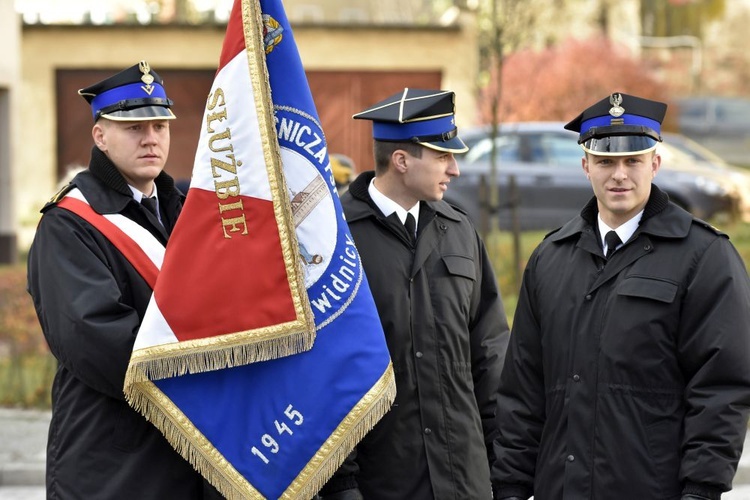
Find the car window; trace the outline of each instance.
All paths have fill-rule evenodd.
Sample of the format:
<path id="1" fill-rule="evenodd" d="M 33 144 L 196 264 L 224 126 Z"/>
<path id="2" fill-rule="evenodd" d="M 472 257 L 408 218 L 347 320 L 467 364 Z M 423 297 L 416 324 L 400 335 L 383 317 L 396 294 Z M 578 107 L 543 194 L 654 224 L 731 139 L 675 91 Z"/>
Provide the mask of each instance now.
<path id="1" fill-rule="evenodd" d="M 746 128 L 749 122 L 750 124 L 750 101 L 738 100 L 733 100 L 729 101 L 719 101 L 716 105 L 716 117 L 717 121 L 727 124 L 732 124 L 745 125 Z"/>
<path id="2" fill-rule="evenodd" d="M 581 163 L 580 161 L 583 155 L 583 151 L 576 141 L 574 136 L 567 134 L 564 135 L 555 133 L 543 134 L 539 136 L 540 150 L 544 152 L 544 156 L 536 160 L 548 163 L 554 165 L 580 167 Z"/>
<path id="3" fill-rule="evenodd" d="M 706 119 L 706 102 L 702 101 L 684 101 L 680 103 L 680 119 L 686 121 L 701 121 Z"/>
<path id="4" fill-rule="evenodd" d="M 689 154 L 682 151 L 673 144 L 663 143 L 659 143 L 657 146 L 657 151 L 662 157 L 662 166 L 670 167 L 674 165 L 689 165 L 694 163 Z"/>
<path id="5" fill-rule="evenodd" d="M 496 150 L 496 156 L 501 162 L 506 161 L 518 161 L 519 157 L 519 137 L 516 135 L 506 135 L 495 138 Z M 465 162 L 468 164 L 489 162 L 492 151 L 492 142 L 490 138 L 485 138 L 474 144 L 466 155 Z"/>
<path id="6" fill-rule="evenodd" d="M 724 162 L 719 155 L 684 136 L 677 134 L 671 134 L 667 133 L 662 135 L 665 143 L 677 149 L 688 156 L 693 160 L 709 163 L 713 164 L 717 166 L 722 166 Z"/>

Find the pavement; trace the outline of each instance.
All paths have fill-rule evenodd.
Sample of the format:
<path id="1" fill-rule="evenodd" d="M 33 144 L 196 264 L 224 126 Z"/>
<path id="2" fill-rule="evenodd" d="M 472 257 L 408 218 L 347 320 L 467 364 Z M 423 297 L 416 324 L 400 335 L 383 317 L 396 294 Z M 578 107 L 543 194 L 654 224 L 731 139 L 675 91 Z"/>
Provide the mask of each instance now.
<path id="1" fill-rule="evenodd" d="M 51 415 L 49 411 L 29 410 L 21 410 L 6 408 L 0 408 L 0 499 L 6 500 L 15 499 L 45 499 L 44 490 L 46 446 L 48 429 Z M 12 493 L 16 496 L 6 496 L 10 489 L 15 490 L 19 488 L 27 490 L 28 495 Z M 41 496 L 31 490 L 41 489 Z"/>
<path id="2" fill-rule="evenodd" d="M 0 500 L 45 500 L 45 464 L 47 433 L 51 415 L 49 411 L 27 410 L 0 408 Z M 750 500 L 750 452 L 749 450 L 741 459 L 734 481 L 734 489 L 722 496 L 722 500 Z M 750 432 L 744 450 L 750 449 Z"/>

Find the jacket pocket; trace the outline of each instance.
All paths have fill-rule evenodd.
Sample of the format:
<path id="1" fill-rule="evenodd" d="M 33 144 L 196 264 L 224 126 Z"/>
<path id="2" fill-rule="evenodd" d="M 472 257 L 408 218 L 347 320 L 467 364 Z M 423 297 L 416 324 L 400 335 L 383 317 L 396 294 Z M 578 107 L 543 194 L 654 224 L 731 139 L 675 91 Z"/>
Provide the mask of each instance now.
<path id="1" fill-rule="evenodd" d="M 475 281 L 476 274 L 474 262 L 470 258 L 458 255 L 444 255 L 442 258 L 450 274 L 464 277 Z"/>
<path id="2" fill-rule="evenodd" d="M 672 303 L 677 293 L 678 285 L 675 283 L 663 280 L 640 276 L 631 276 L 626 278 L 618 285 L 617 290 L 618 295 L 620 295 L 650 299 L 666 303 Z"/>
<path id="3" fill-rule="evenodd" d="M 648 452 L 652 465 L 653 477 L 651 484 L 654 489 L 659 491 L 659 498 L 679 498 L 681 486 L 678 480 L 680 469 L 680 437 L 681 426 L 679 421 L 674 418 L 656 421 L 646 427 Z"/>
<path id="4" fill-rule="evenodd" d="M 138 449 L 143 443 L 150 424 L 139 414 L 125 403 L 118 402 L 117 414 L 115 418 L 115 424 L 112 435 L 112 446 L 117 449 L 124 452 L 132 452 Z"/>

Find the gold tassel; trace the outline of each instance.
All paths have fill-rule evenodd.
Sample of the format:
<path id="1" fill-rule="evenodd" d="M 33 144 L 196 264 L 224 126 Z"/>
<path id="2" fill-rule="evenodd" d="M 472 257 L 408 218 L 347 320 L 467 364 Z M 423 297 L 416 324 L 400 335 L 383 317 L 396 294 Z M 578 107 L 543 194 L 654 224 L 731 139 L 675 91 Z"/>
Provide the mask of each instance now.
<path id="1" fill-rule="evenodd" d="M 335 431 L 321 447 L 294 481 L 280 498 L 285 499 L 309 499 L 316 495 L 338 469 L 357 444 L 390 409 L 396 395 L 395 378 L 391 362 L 383 375 L 368 393 L 366 393 L 339 425 Z"/>
<path id="2" fill-rule="evenodd" d="M 315 329 L 311 332 L 305 331 L 279 337 L 257 340 L 249 344 L 244 332 L 220 337 L 203 339 L 186 343 L 177 343 L 134 351 L 125 378 L 125 387 L 139 383 L 184 375 L 188 373 L 198 373 L 234 367 L 301 353 L 312 348 L 315 338 Z M 245 343 L 237 343 L 240 338 Z M 178 351 L 169 354 L 165 351 Z M 237 342 L 232 346 L 232 341 Z"/>
<path id="3" fill-rule="evenodd" d="M 181 411 L 152 383 L 147 381 L 126 387 L 126 398 L 129 404 L 160 430 L 172 447 L 183 457 L 226 498 L 260 500 L 266 498 L 248 483 L 245 479 L 197 429 Z M 396 395 L 396 387 L 393 369 L 390 362 L 382 377 L 362 398 L 312 458 L 296 479 L 282 495 L 283 499 L 308 499 L 313 497 L 333 475 L 357 444 L 390 409 Z"/>

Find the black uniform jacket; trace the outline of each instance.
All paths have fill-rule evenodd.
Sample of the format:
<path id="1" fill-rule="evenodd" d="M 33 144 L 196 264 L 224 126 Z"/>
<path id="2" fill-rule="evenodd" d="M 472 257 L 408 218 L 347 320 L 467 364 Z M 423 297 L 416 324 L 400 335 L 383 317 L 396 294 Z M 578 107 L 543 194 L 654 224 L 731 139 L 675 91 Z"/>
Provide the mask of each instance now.
<path id="1" fill-rule="evenodd" d="M 506 318 L 494 275 L 483 244 L 467 217 L 444 202 L 421 203 L 418 240 L 413 247 L 402 225 L 394 215 L 386 219 L 373 203 L 367 191 L 373 172 L 360 175 L 350 186 L 342 201 L 348 224 L 360 254 L 385 333 L 396 376 L 397 396 L 391 410 L 358 445 L 355 463 L 348 461 L 332 482 L 331 487 L 347 472 L 358 472 L 351 484 L 357 484 L 366 499 L 491 499 L 489 472 L 491 444 L 496 433 L 495 404 L 498 385 L 509 334 Z"/>
<path id="2" fill-rule="evenodd" d="M 750 401 L 750 283 L 744 263 L 726 236 L 678 207 L 654 186 L 639 226 L 634 235 L 605 262 L 595 229 L 597 210 L 594 198 L 578 217 L 547 237 L 533 253 L 526 269 L 502 379 L 498 408 L 500 435 L 496 443 L 497 460 L 492 473 L 499 498 L 512 494 L 525 498 L 533 493 L 535 500 L 564 499 L 678 499 L 684 491 L 719 499 L 720 492 L 729 490 L 742 449 Z"/>
<path id="3" fill-rule="evenodd" d="M 58 364 L 52 392 L 53 405 L 47 452 L 47 497 L 64 499 L 126 499 L 203 498 L 203 480 L 187 461 L 176 453 L 156 428 L 127 404 L 123 394 L 123 383 L 133 344 L 152 292 L 147 284 L 117 249 L 98 231 L 82 219 L 52 202 L 46 205 L 30 251 L 28 265 L 28 286 L 45 336 Z M 165 243 L 181 209 L 183 196 L 174 187 L 172 179 L 163 172 L 156 181 L 164 229 L 153 215 L 133 199 L 132 193 L 117 169 L 100 150 L 94 148 L 89 169 L 78 174 L 71 183 L 80 189 L 95 211 L 102 214 L 121 214 L 137 222 Z"/>

